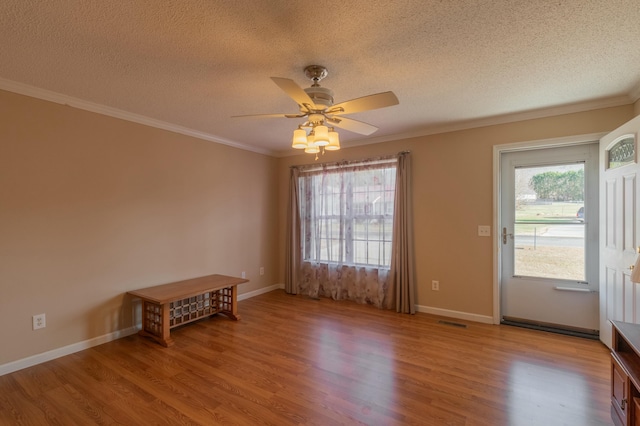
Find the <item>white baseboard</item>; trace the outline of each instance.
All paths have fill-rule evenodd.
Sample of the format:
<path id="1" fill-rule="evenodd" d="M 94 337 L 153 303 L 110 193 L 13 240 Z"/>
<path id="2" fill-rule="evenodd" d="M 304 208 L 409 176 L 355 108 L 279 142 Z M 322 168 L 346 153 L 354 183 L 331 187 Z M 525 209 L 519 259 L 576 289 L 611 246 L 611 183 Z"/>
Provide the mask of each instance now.
<path id="1" fill-rule="evenodd" d="M 494 324 L 493 318 L 492 316 L 475 314 L 458 311 L 449 310 L 438 308 L 430 307 L 426 306 L 416 305 L 416 310 L 419 312 L 435 315 L 459 319 L 471 321 L 488 324 Z"/>
<path id="2" fill-rule="evenodd" d="M 7 374 L 26 368 L 77 352 L 124 337 L 134 334 L 141 328 L 141 323 L 126 329 L 120 330 L 107 334 L 59 348 L 25 358 L 0 365 L 0 376 Z M 239 301 L 253 297 L 278 289 L 284 289 L 284 284 L 276 284 L 271 286 L 245 293 L 238 296 Z"/>
<path id="3" fill-rule="evenodd" d="M 284 289 L 284 284 L 275 284 L 270 286 L 262 288 L 249 292 L 241 294 L 238 295 L 238 301 L 239 301 L 254 297 L 271 291 L 279 289 Z"/>
<path id="4" fill-rule="evenodd" d="M 52 350 L 15 361 L 0 365 L 0 376 L 42 363 L 64 356 L 72 354 L 105 343 L 134 334 L 140 329 L 137 327 L 129 327 L 129 328 L 117 331 L 90 339 Z"/>

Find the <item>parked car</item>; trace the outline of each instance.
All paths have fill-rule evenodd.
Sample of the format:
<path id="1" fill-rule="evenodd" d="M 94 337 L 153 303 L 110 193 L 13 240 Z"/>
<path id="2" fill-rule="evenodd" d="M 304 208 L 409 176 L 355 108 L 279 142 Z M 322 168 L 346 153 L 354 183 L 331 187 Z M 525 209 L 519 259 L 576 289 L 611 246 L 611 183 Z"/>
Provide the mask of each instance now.
<path id="1" fill-rule="evenodd" d="M 584 207 L 580 207 L 576 215 L 578 221 L 584 222 Z"/>

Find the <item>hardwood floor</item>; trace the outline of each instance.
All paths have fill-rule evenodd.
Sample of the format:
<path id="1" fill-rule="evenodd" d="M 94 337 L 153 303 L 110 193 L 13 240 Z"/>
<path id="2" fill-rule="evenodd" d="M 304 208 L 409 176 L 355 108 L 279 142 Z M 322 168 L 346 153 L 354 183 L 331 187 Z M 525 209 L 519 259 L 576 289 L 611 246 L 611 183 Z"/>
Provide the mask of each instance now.
<path id="1" fill-rule="evenodd" d="M 279 290 L 239 302 L 241 321 L 235 322 L 218 315 L 171 331 L 176 344 L 168 349 L 135 335 L 0 377 L 0 425 L 170 424 L 315 425 L 350 424 L 388 425 L 399 424 L 434 425 L 611 425 L 609 410 L 609 352 L 601 342 L 506 326 L 496 326 L 441 318 L 425 314 L 405 315 L 352 303 L 287 295 Z M 439 323 L 439 319 L 467 325 L 467 328 Z"/>

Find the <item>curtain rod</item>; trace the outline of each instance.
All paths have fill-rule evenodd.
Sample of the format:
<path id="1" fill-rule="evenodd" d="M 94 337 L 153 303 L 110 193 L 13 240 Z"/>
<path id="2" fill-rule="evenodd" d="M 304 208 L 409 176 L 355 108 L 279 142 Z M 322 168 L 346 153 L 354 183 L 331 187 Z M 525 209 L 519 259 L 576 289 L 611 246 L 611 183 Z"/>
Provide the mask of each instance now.
<path id="1" fill-rule="evenodd" d="M 347 165 L 351 164 L 356 163 L 390 160 L 402 155 L 406 155 L 412 152 L 408 150 L 404 150 L 406 151 L 401 151 L 394 155 L 389 155 L 364 159 L 356 160 L 347 160 L 334 162 L 318 163 L 314 163 L 302 165 L 293 165 L 289 168 L 312 168 L 316 167 L 321 168 L 326 167 Z"/>

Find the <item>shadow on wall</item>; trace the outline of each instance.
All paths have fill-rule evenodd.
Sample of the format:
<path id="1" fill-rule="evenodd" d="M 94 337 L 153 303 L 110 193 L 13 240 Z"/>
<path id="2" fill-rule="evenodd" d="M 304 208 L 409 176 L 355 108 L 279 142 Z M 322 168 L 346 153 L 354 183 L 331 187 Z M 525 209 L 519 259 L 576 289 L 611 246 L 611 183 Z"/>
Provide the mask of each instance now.
<path id="1" fill-rule="evenodd" d="M 135 319 L 140 320 L 140 307 L 141 303 L 132 296 L 123 293 L 123 294 L 110 298 L 103 303 L 93 308 L 87 313 L 87 317 L 91 319 L 87 324 L 87 336 L 100 336 L 127 329 L 138 324 Z"/>

